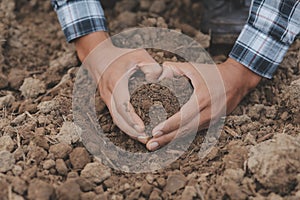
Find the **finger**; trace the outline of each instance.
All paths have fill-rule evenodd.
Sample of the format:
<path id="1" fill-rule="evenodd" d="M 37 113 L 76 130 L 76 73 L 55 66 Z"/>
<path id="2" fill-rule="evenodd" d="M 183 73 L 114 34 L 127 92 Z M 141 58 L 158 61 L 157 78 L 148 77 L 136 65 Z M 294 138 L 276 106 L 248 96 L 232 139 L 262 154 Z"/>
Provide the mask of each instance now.
<path id="1" fill-rule="evenodd" d="M 153 60 L 154 61 L 148 62 L 142 62 L 138 64 L 138 65 L 143 73 L 145 74 L 146 81 L 151 82 L 157 82 L 162 72 L 163 71 L 161 66 Z"/>
<path id="2" fill-rule="evenodd" d="M 200 116 L 198 116 L 182 127 L 169 133 L 165 135 L 159 136 L 161 137 L 156 137 L 150 140 L 149 141 L 146 145 L 147 149 L 151 151 L 154 151 L 166 145 L 171 142 L 175 139 L 191 133 L 196 133 L 198 129 L 199 124 L 199 120 Z"/>
<path id="3" fill-rule="evenodd" d="M 200 105 L 199 107 L 198 102 L 197 95 L 193 94 L 190 99 L 187 103 L 183 105 L 179 112 L 178 112 L 172 116 L 164 122 L 161 123 L 154 128 L 152 132 L 153 137 L 158 137 L 165 134 L 168 134 L 179 128 L 181 126 L 183 126 L 193 120 L 201 110 Z"/>
<path id="4" fill-rule="evenodd" d="M 133 72 L 129 71 L 124 75 L 120 78 L 120 80 L 116 83 L 115 87 L 112 92 L 113 98 L 113 100 L 116 106 L 116 110 L 119 115 L 126 121 L 129 126 L 131 126 L 141 133 L 144 132 L 144 124 L 142 120 L 140 118 L 135 112 L 133 107 L 130 103 L 130 97 L 128 87 L 128 80 L 130 76 Z"/>
<path id="5" fill-rule="evenodd" d="M 148 82 L 154 82 L 158 81 L 158 79 L 162 72 L 162 68 L 149 54 L 145 49 L 138 49 L 136 54 L 135 55 L 135 56 L 139 56 L 138 61 L 139 59 L 138 65 L 143 73 L 145 74 L 145 77 Z"/>
<path id="6" fill-rule="evenodd" d="M 143 132 L 138 132 L 135 127 L 131 124 L 128 123 L 125 119 L 117 110 L 116 105 L 114 101 L 112 101 L 111 105 L 111 109 L 110 111 L 115 124 L 124 132 L 132 138 L 136 140 L 138 140 L 143 143 L 146 143 L 149 137 Z"/>

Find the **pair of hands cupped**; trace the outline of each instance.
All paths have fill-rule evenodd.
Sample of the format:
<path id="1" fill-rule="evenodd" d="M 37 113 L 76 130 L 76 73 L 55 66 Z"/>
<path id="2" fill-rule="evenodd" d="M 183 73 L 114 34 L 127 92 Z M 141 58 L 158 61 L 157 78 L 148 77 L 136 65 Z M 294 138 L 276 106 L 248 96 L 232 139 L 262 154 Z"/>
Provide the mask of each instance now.
<path id="1" fill-rule="evenodd" d="M 132 138 L 146 145 L 147 149 L 151 151 L 157 150 L 169 143 L 174 139 L 194 131 L 207 128 L 214 121 L 232 111 L 238 104 L 243 97 L 249 90 L 248 85 L 240 81 L 239 70 L 231 60 L 218 66 L 201 64 L 196 67 L 194 64 L 184 63 L 166 62 L 161 66 L 143 49 L 136 49 L 104 48 L 99 48 L 101 52 L 94 51 L 85 62 L 87 67 L 97 81 L 99 90 L 101 97 L 107 106 L 112 116 L 114 123 L 124 132 Z M 146 135 L 144 123 L 136 113 L 133 107 L 130 103 L 130 96 L 128 88 L 128 84 L 129 78 L 139 69 L 144 73 L 147 81 L 154 82 L 167 78 L 172 78 L 176 76 L 186 76 L 192 83 L 194 91 L 188 102 L 180 108 L 180 111 L 165 121 L 156 126 L 152 131 L 153 138 Z"/>

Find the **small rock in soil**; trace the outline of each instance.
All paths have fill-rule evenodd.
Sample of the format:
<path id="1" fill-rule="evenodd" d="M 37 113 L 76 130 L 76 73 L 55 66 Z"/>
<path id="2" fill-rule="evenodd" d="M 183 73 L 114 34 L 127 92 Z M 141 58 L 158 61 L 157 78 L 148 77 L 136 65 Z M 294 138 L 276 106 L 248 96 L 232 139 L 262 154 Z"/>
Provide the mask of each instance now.
<path id="1" fill-rule="evenodd" d="M 22 95 L 27 99 L 35 98 L 41 94 L 45 93 L 46 89 L 45 84 L 41 81 L 38 79 L 30 78 L 26 78 L 23 83 L 19 90 L 20 90 Z"/>
<path id="2" fill-rule="evenodd" d="M 7 135 L 5 136 L 0 137 L 0 151 L 1 151 L 5 150 L 11 152 L 13 151 L 15 146 L 15 142 L 12 140 L 10 136 Z"/>
<path id="3" fill-rule="evenodd" d="M 266 188 L 268 188 L 277 193 L 282 194 L 287 194 L 293 189 L 296 182 L 296 176 L 300 171 L 300 137 L 294 137 L 287 135 L 283 134 L 279 134 L 274 137 L 274 139 L 263 142 L 251 148 L 249 156 L 247 163 L 249 169 L 253 174 L 254 177 Z"/>
<path id="4" fill-rule="evenodd" d="M 85 178 L 97 184 L 101 183 L 105 180 L 111 176 L 111 173 L 109 168 L 100 163 L 90 163 L 85 166 L 81 173 L 81 177 Z"/>
<path id="5" fill-rule="evenodd" d="M 72 150 L 71 146 L 65 143 L 61 143 L 54 145 L 50 146 L 49 152 L 53 154 L 55 158 L 59 158 L 63 159 L 67 157 L 67 156 Z"/>
<path id="6" fill-rule="evenodd" d="M 69 180 L 61 185 L 61 186 L 57 188 L 57 198 L 60 200 L 80 200 L 81 192 L 80 187 L 76 182 L 75 180 Z"/>
<path id="7" fill-rule="evenodd" d="M 54 194 L 55 196 L 54 189 L 50 184 L 49 184 L 41 180 L 35 179 L 30 182 L 28 190 L 28 197 L 30 200 L 43 199 L 54 199 Z"/>
<path id="8" fill-rule="evenodd" d="M 173 174 L 169 175 L 167 181 L 166 185 L 164 189 L 165 191 L 171 194 L 175 193 L 176 191 L 184 187 L 186 183 L 186 178 L 183 174 L 179 173 L 177 174 Z"/>
<path id="9" fill-rule="evenodd" d="M 55 163 L 55 167 L 57 171 L 60 175 L 65 175 L 63 176 L 67 175 L 68 171 L 68 169 L 63 159 L 57 159 Z"/>
<path id="10" fill-rule="evenodd" d="M 71 152 L 70 157 L 70 161 L 74 169 L 80 169 L 84 168 L 85 165 L 91 161 L 88 153 L 85 148 L 81 147 L 77 147 Z"/>
<path id="11" fill-rule="evenodd" d="M 15 103 L 15 97 L 11 94 L 9 94 L 0 98 L 0 109 L 4 109 L 3 108 L 11 106 L 14 101 Z"/>
<path id="12" fill-rule="evenodd" d="M 12 169 L 15 163 L 15 160 L 13 154 L 9 153 L 11 152 L 5 151 L 0 151 L 0 172 L 4 173 Z"/>
<path id="13" fill-rule="evenodd" d="M 81 140 L 80 138 L 80 134 L 79 129 L 73 122 L 64 122 L 58 135 L 57 134 L 57 139 L 61 142 L 69 144 L 75 143 Z"/>

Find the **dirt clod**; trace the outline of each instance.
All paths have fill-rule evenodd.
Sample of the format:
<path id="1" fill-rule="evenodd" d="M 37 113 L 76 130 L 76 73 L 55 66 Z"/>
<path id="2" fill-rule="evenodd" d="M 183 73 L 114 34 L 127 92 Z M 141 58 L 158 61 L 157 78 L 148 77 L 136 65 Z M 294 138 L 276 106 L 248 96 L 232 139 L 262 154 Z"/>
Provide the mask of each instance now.
<path id="1" fill-rule="evenodd" d="M 70 157 L 70 161 L 74 169 L 83 169 L 86 164 L 90 162 L 90 158 L 88 153 L 85 148 L 79 147 L 78 147 L 71 152 Z"/>
<path id="2" fill-rule="evenodd" d="M 172 174 L 168 176 L 167 182 L 164 190 L 169 193 L 172 194 L 176 192 L 178 190 L 184 187 L 186 183 L 186 181 L 187 181 L 185 176 L 181 174 Z"/>
<path id="3" fill-rule="evenodd" d="M 30 182 L 28 190 L 28 197 L 30 200 L 41 199 L 49 199 L 54 198 L 55 193 L 54 192 L 54 188 L 49 184 L 41 180 L 35 179 Z"/>
<path id="4" fill-rule="evenodd" d="M 58 143 L 60 144 L 53 145 L 50 147 L 49 152 L 53 154 L 55 158 L 59 158 L 63 159 L 66 158 L 66 157 L 72 150 L 71 146 L 67 145 L 69 144 L 63 143 Z"/>
<path id="5" fill-rule="evenodd" d="M 11 152 L 5 151 L 0 151 L 0 172 L 4 172 L 4 173 L 12 169 L 15 163 L 15 158 L 14 160 L 13 154 L 9 153 Z"/>
<path id="6" fill-rule="evenodd" d="M 300 172 L 300 139 L 292 137 L 287 135 L 281 134 L 277 134 L 273 139 L 262 143 L 255 146 L 251 148 L 249 158 L 247 162 L 248 169 L 254 174 L 254 177 L 265 187 L 271 189 L 271 190 L 280 194 L 286 194 L 293 190 L 298 183 L 296 179 L 296 175 Z"/>
<path id="7" fill-rule="evenodd" d="M 88 180 L 93 182 L 97 184 L 101 183 L 105 180 L 111 176 L 111 174 L 110 169 L 103 165 L 104 164 L 98 163 L 90 163 L 85 166 L 81 173 L 81 177 L 85 178 Z"/>
<path id="8" fill-rule="evenodd" d="M 20 90 L 23 96 L 28 99 L 32 98 L 36 98 L 39 94 L 45 93 L 46 89 L 45 84 L 41 81 L 38 79 L 30 78 L 26 78 L 23 83 L 19 90 Z"/>

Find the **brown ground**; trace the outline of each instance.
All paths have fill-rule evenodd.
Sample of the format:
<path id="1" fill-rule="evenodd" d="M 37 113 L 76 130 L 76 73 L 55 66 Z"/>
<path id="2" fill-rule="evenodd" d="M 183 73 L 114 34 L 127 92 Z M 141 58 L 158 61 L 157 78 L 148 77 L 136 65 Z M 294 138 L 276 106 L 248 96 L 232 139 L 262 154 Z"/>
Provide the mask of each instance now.
<path id="1" fill-rule="evenodd" d="M 66 44 L 55 14 L 52 10 L 49 1 L 1 0 L 0 5 L 0 158 L 0 199 L 105 199 L 153 199 L 269 199 L 300 199 L 300 118 L 299 113 L 300 95 L 300 41 L 296 42 L 290 49 L 275 76 L 272 80 L 263 80 L 257 88 L 247 96 L 237 109 L 227 119 L 222 134 L 213 150 L 202 160 L 198 158 L 199 147 L 203 139 L 203 133 L 199 133 L 189 150 L 167 168 L 153 173 L 138 174 L 115 171 L 104 166 L 91 156 L 84 147 L 72 121 L 72 91 L 77 71 L 80 64 L 76 58 L 73 46 Z M 150 1 L 122 0 L 113 7 L 106 10 L 112 33 L 117 33 L 127 27 L 138 26 L 152 26 L 176 28 L 195 38 L 203 44 L 207 44 L 207 38 L 197 31 L 201 19 L 200 14 L 203 8 L 200 3 L 188 1 L 172 0 Z M 133 92 L 131 100 L 139 114 L 148 126 L 147 132 L 156 124 L 168 117 L 179 109 L 180 105 L 171 90 L 159 85 L 152 84 L 142 86 Z M 96 106 L 99 122 L 111 141 L 122 148 L 137 152 L 146 152 L 144 146 L 126 137 L 113 123 L 107 109 L 99 97 L 96 97 Z M 151 54 L 160 62 L 171 58 L 167 55 L 153 50 Z M 182 98 L 187 98 L 191 91 L 183 89 L 189 85 L 185 80 L 179 80 L 179 90 L 186 91 Z M 216 62 L 224 60 L 224 54 L 214 56 Z"/>

